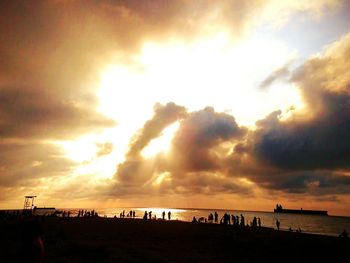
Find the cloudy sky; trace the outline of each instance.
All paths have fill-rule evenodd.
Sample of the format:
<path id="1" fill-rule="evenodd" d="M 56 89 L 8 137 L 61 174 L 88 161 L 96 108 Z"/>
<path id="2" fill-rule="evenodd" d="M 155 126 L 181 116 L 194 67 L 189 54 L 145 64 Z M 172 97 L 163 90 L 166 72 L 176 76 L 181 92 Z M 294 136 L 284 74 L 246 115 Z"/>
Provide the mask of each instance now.
<path id="1" fill-rule="evenodd" d="M 292 208 L 328 209 L 331 214 L 350 215 L 350 19 L 350 2 L 346 0 L 219 0 L 115 0 L 95 1 L 91 0 L 9 1 L 0 2 L 0 208 L 22 207 L 24 194 L 38 195 L 37 205 L 64 207 L 113 207 L 128 206 L 224 208 L 271 211 L 277 202 Z"/>

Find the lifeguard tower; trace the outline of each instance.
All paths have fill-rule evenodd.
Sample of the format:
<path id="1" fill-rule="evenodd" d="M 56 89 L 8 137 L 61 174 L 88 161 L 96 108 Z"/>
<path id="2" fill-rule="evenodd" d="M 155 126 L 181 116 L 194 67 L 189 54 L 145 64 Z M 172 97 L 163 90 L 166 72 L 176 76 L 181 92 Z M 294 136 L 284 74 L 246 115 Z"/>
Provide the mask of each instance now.
<path id="1" fill-rule="evenodd" d="M 32 211 L 34 207 L 34 198 L 36 198 L 36 196 L 30 195 L 26 196 L 25 195 L 24 206 L 24 212 L 32 212 Z"/>

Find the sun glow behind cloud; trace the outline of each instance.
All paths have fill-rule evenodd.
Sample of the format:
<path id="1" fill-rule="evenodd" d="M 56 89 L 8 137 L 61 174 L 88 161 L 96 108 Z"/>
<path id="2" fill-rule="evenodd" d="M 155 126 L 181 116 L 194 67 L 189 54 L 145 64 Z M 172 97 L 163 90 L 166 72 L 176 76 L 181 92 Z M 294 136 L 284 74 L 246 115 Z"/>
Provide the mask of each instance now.
<path id="1" fill-rule="evenodd" d="M 86 136 L 73 141 L 68 141 L 60 143 L 70 159 L 79 164 L 73 176 L 89 174 L 96 179 L 112 178 L 117 165 L 124 161 L 132 136 L 152 117 L 154 103 L 160 103 L 165 104 L 170 101 L 185 106 L 190 112 L 202 109 L 209 105 L 214 107 L 216 111 L 224 111 L 234 116 L 239 124 L 254 127 L 254 123 L 276 109 L 286 110 L 292 106 L 300 110 L 303 106 L 298 90 L 290 84 L 278 83 L 263 91 L 258 88 L 260 82 L 272 71 L 284 65 L 296 56 L 295 52 L 288 49 L 286 45 L 281 42 L 272 39 L 248 38 L 233 42 L 226 33 L 222 32 L 213 37 L 203 39 L 188 43 L 174 40 L 162 43 L 146 43 L 138 55 L 133 57 L 132 63 L 110 65 L 102 70 L 98 96 L 100 101 L 98 111 L 117 121 L 117 127 L 106 129 L 103 133 Z M 149 158 L 161 152 L 167 153 L 172 139 L 180 123 L 176 122 L 165 129 L 160 137 L 152 140 L 141 153 L 144 158 Z M 98 148 L 96 144 L 107 141 L 117 146 L 110 155 L 97 157 Z"/>
<path id="2" fill-rule="evenodd" d="M 240 124 L 250 126 L 273 110 L 285 108 L 292 105 L 298 107 L 301 103 L 297 90 L 289 85 L 279 85 L 278 89 L 273 89 L 262 92 L 256 89 L 260 82 L 272 71 L 294 58 L 296 53 L 288 49 L 286 45 L 279 41 L 270 39 L 248 38 L 234 43 L 226 33 L 221 33 L 212 38 L 199 40 L 193 43 L 173 42 L 159 44 L 153 43 L 146 43 L 139 56 L 134 58 L 134 63 L 127 65 L 115 65 L 106 70 L 102 74 L 99 96 L 100 100 L 100 111 L 116 120 L 121 124 L 125 122 L 134 129 L 140 126 L 152 114 L 151 110 L 154 103 L 159 102 L 164 104 L 170 101 L 186 106 L 189 110 L 198 110 L 209 105 L 213 106 L 217 111 L 230 111 Z"/>
<path id="3" fill-rule="evenodd" d="M 141 154 L 145 157 L 150 157 L 160 152 L 165 152 L 165 153 L 169 150 L 171 143 L 171 141 L 175 133 L 179 127 L 179 122 L 176 122 L 164 129 L 161 136 L 151 141 L 149 145 L 143 150 Z"/>

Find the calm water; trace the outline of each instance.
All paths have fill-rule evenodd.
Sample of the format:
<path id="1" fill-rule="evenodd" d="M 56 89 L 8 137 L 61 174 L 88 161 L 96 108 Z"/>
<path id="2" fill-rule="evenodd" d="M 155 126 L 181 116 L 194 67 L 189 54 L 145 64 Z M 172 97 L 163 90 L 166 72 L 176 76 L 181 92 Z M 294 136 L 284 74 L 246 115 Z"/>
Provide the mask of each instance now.
<path id="1" fill-rule="evenodd" d="M 334 235 L 339 235 L 344 229 L 350 234 L 350 217 L 330 216 L 309 215 L 287 214 L 268 212 L 236 211 L 230 210 L 218 210 L 196 209 L 179 209 L 157 208 L 110 208 L 108 209 L 95 209 L 99 216 L 114 217 L 116 214 L 117 218 L 124 209 L 125 211 L 125 217 L 130 210 L 136 211 L 136 218 L 142 218 L 144 214 L 144 211 L 152 211 L 152 217 L 156 215 L 157 219 L 162 217 L 162 212 L 166 210 L 166 218 L 168 211 L 171 211 L 171 219 L 185 221 L 191 221 L 194 216 L 197 218 L 203 217 L 207 218 L 210 213 L 216 211 L 219 215 L 219 221 L 225 212 L 230 214 L 237 215 L 243 214 L 245 218 L 246 222 L 251 222 L 254 216 L 261 218 L 262 225 L 268 227 L 275 227 L 276 218 L 281 222 L 280 228 L 286 230 L 290 227 L 294 230 L 300 228 L 303 232 L 319 234 Z M 72 216 L 74 216 L 78 214 L 79 209 L 65 209 L 66 211 L 70 211 Z"/>

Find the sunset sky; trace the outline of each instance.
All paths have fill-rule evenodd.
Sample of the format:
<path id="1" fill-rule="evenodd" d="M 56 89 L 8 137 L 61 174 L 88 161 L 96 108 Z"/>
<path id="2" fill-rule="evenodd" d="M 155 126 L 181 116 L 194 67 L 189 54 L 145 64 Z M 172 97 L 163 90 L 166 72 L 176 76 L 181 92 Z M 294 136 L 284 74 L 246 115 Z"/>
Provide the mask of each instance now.
<path id="1" fill-rule="evenodd" d="M 110 0 L 106 1 L 78 0 L 24 1 L 0 1 L 0 208 L 22 208 L 24 195 L 33 194 L 38 196 L 36 205 L 60 207 L 179 207 L 222 208 L 271 211 L 277 202 L 285 207 L 328 210 L 330 214 L 350 216 L 350 1 L 344 0 L 149 0 Z"/>

